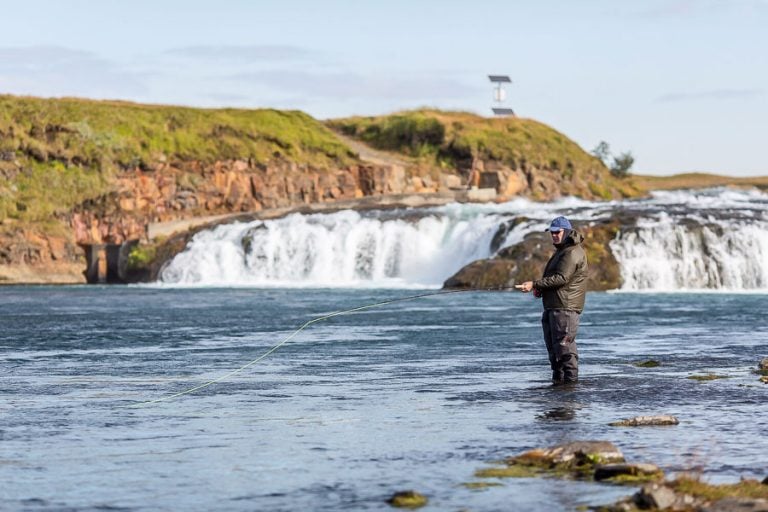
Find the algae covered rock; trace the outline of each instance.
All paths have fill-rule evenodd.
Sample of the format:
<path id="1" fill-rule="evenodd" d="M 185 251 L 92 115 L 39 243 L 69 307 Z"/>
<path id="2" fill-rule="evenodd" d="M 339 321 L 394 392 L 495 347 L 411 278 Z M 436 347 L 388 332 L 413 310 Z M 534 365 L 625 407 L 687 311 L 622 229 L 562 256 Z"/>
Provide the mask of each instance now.
<path id="1" fill-rule="evenodd" d="M 598 465 L 603 464 L 624 462 L 624 456 L 616 446 L 606 441 L 578 441 L 554 446 L 549 448 L 541 448 L 528 451 L 516 456 L 506 458 L 504 466 L 486 468 L 476 471 L 475 476 L 481 478 L 521 478 L 541 476 L 551 476 L 567 478 L 589 479 L 593 477 L 593 472 Z"/>
<path id="2" fill-rule="evenodd" d="M 391 506 L 401 508 L 419 508 L 426 505 L 428 502 L 428 498 L 421 494 L 413 490 L 408 490 L 404 491 L 400 491 L 393 494 L 387 501 Z"/>
<path id="3" fill-rule="evenodd" d="M 595 481 L 612 481 L 618 483 L 633 483 L 660 480 L 664 479 L 664 473 L 659 467 L 653 464 L 643 463 L 630 464 L 628 463 L 619 463 L 617 464 L 609 464 L 599 465 L 595 468 L 594 477 Z"/>
<path id="4" fill-rule="evenodd" d="M 542 449 L 536 449 L 508 459 L 507 462 L 534 462 L 540 464 L 548 464 L 552 466 L 569 466 L 594 465 L 615 462 L 624 462 L 624 457 L 622 453 L 613 443 L 606 441 L 576 441 Z"/>
<path id="5" fill-rule="evenodd" d="M 631 427 L 638 426 L 660 426 L 675 425 L 679 424 L 679 420 L 675 416 L 669 415 L 656 415 L 654 416 L 639 416 L 610 423 L 608 424 L 611 426 Z"/>

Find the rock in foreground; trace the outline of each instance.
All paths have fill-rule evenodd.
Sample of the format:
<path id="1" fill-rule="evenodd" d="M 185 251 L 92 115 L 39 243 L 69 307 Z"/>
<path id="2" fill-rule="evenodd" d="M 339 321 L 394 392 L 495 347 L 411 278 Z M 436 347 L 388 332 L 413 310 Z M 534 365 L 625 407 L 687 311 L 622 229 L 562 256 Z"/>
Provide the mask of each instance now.
<path id="1" fill-rule="evenodd" d="M 710 485 L 694 478 L 683 477 L 668 482 L 647 484 L 635 494 L 612 505 L 592 508 L 602 512 L 622 512 L 642 510 L 660 510 L 702 512 L 768 512 L 768 487 L 755 480 L 743 480 L 735 484 Z"/>

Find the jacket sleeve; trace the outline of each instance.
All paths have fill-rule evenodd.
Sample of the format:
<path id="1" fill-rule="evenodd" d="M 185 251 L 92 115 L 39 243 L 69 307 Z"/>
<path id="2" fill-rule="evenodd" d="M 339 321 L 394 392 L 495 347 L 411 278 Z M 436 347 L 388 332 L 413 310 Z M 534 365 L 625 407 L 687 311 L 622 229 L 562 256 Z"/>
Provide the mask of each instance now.
<path id="1" fill-rule="evenodd" d="M 563 255 L 554 271 L 550 276 L 534 281 L 533 287 L 540 290 L 558 288 L 563 286 L 571 280 L 576 271 L 577 265 L 571 250 L 567 254 Z"/>

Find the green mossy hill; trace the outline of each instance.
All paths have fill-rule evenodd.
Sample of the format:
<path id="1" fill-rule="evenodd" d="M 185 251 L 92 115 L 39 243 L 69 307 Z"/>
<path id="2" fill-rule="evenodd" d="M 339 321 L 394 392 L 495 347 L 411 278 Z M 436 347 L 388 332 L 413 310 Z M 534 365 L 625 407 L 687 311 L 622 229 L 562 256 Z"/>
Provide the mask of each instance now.
<path id="1" fill-rule="evenodd" d="M 354 161 L 351 152 L 328 128 L 308 115 L 297 111 L 224 109 L 203 109 L 173 106 L 145 105 L 116 101 L 98 101 L 82 99 L 47 99 L 0 95 L 0 174 L 5 180 L 0 185 L 0 217 L 36 222 L 58 212 L 66 211 L 90 197 L 95 197 L 109 190 L 111 179 L 118 170 L 138 168 L 146 169 L 159 162 L 172 161 L 198 161 L 206 163 L 230 159 L 247 159 L 266 164 L 277 159 L 324 168 L 337 167 Z"/>
<path id="2" fill-rule="evenodd" d="M 585 152 L 569 138 L 546 125 L 533 120 L 514 117 L 487 118 L 465 112 L 446 112 L 435 110 L 416 110 L 376 117 L 354 117 L 329 121 L 329 126 L 345 134 L 359 139 L 377 148 L 405 153 L 411 156 L 429 158 L 436 164 L 456 166 L 476 158 L 500 162 L 514 169 L 523 168 L 528 165 L 559 170 L 565 174 L 573 173 L 576 168 L 598 168 L 607 170 L 599 160 Z"/>

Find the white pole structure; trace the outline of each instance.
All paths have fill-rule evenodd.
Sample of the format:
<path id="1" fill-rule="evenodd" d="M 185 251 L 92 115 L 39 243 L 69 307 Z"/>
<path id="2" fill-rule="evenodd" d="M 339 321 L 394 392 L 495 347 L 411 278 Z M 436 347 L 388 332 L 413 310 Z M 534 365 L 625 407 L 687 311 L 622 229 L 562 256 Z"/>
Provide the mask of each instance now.
<path id="1" fill-rule="evenodd" d="M 514 111 L 510 108 L 504 107 L 503 104 L 506 98 L 506 92 L 503 87 L 503 84 L 508 83 L 513 83 L 509 76 L 505 75 L 488 75 L 489 79 L 495 86 L 493 92 L 493 96 L 496 106 L 492 106 L 492 112 L 497 116 L 515 116 Z"/>

